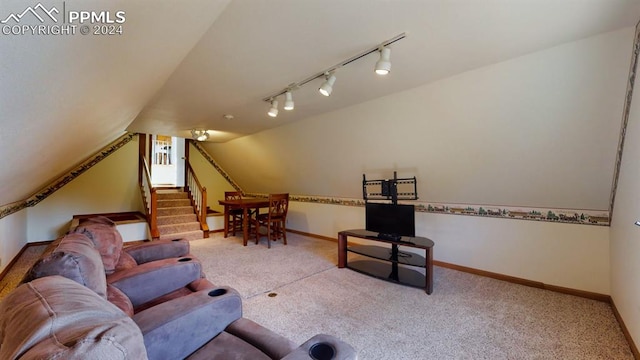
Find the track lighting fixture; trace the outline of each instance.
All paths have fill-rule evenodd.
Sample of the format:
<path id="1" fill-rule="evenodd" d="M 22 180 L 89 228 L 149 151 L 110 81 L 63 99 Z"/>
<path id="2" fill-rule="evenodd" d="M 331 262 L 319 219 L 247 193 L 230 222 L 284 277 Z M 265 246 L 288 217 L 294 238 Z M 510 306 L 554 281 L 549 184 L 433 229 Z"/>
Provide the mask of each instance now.
<path id="1" fill-rule="evenodd" d="M 294 102 L 292 98 L 292 94 L 290 90 L 288 90 L 285 94 L 285 100 L 284 107 L 282 107 L 286 110 L 293 110 L 295 105 L 294 106 Z"/>
<path id="2" fill-rule="evenodd" d="M 291 84 L 284 89 L 270 96 L 262 99 L 263 101 L 270 102 L 272 106 L 269 111 L 269 115 L 274 117 L 278 114 L 276 97 L 285 94 L 285 99 L 284 110 L 292 110 L 294 107 L 292 96 L 292 91 L 314 80 L 321 78 L 325 80 L 318 90 L 322 95 L 327 96 L 331 94 L 333 86 L 336 80 L 334 73 L 336 70 L 368 55 L 374 53 L 379 53 L 380 57 L 375 66 L 375 72 L 381 75 L 385 75 L 389 73 L 391 68 L 390 56 L 391 50 L 388 46 L 406 37 L 406 33 L 402 33 L 390 39 L 385 41 L 380 44 L 352 57 L 345 60 L 329 68 L 310 76 L 304 80 Z"/>
<path id="3" fill-rule="evenodd" d="M 325 96 L 329 96 L 332 92 L 334 83 L 335 83 L 336 79 L 335 75 L 332 73 L 328 74 L 326 74 L 326 79 L 323 83 L 318 90 L 321 94 Z"/>
<path id="4" fill-rule="evenodd" d="M 209 134 L 207 130 L 192 129 L 191 131 L 192 137 L 195 140 L 200 141 L 204 141 L 208 139 L 209 138 Z"/>
<path id="5" fill-rule="evenodd" d="M 387 47 L 382 47 L 380 50 L 380 58 L 377 62 L 375 68 L 375 70 L 376 74 L 381 75 L 387 75 L 390 71 L 391 67 L 390 56 L 391 49 Z"/>
<path id="6" fill-rule="evenodd" d="M 271 103 L 271 107 L 268 112 L 268 115 L 271 117 L 277 117 L 278 113 L 278 101 L 276 100 L 272 100 Z"/>

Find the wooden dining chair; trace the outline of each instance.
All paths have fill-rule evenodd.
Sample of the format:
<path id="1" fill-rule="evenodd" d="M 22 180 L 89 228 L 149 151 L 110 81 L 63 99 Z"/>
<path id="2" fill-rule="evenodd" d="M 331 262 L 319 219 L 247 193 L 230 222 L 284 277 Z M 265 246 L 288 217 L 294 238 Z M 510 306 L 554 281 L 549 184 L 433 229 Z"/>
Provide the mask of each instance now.
<path id="1" fill-rule="evenodd" d="M 229 214 L 226 220 L 228 223 L 229 234 L 231 232 L 234 237 L 236 232 L 237 231 L 242 231 L 243 217 L 243 208 L 238 208 L 230 207 L 228 212 Z M 242 198 L 242 193 L 238 191 L 225 191 L 225 200 L 236 200 Z"/>
<path id="2" fill-rule="evenodd" d="M 289 193 L 284 193 L 280 194 L 269 194 L 269 208 L 268 213 L 262 214 L 258 214 L 253 221 L 253 231 L 255 232 L 256 244 L 258 244 L 261 235 L 260 231 L 261 227 L 266 229 L 268 248 L 270 248 L 270 242 L 282 238 L 285 246 L 287 244 L 286 237 L 286 218 L 288 210 L 289 197 Z"/>

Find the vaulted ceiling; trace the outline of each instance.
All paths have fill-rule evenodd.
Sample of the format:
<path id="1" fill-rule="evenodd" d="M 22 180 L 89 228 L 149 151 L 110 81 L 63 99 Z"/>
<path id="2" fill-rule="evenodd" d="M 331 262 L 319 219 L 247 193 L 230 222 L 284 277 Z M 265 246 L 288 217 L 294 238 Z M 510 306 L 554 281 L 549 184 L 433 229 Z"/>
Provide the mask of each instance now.
<path id="1" fill-rule="evenodd" d="M 397 0 L 192 0 L 184 1 L 69 0 L 40 2 L 48 9 L 55 6 L 62 12 L 72 9 L 115 12 L 124 11 L 123 35 L 70 34 L 66 35 L 15 35 L 4 31 L 0 36 L 0 149 L 3 169 L 0 173 L 0 205 L 21 200 L 126 131 L 130 131 L 188 137 L 190 128 L 217 130 L 210 141 L 222 142 L 446 78 L 463 72 L 597 34 L 634 25 L 640 14 L 640 1 L 617 0 Z M 392 74 L 385 78 L 376 77 L 371 70 L 377 58 L 374 54 L 339 69 L 333 95 L 328 98 L 317 95 L 318 80 L 294 91 L 295 111 L 283 112 L 275 119 L 267 117 L 268 104 L 261 99 L 405 31 L 408 37 L 392 45 Z M 0 27 L 17 25 L 7 18 L 37 4 L 22 0 L 3 0 L 0 4 Z M 25 17 L 20 24 L 39 24 L 38 19 Z M 227 113 L 234 116 L 233 120 L 223 118 Z"/>

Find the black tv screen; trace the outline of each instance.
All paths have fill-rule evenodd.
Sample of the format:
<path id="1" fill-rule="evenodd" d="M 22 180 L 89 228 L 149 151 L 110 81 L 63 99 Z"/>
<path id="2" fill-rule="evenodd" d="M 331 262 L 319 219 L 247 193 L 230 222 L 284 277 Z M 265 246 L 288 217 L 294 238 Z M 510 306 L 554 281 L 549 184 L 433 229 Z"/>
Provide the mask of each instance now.
<path id="1" fill-rule="evenodd" d="M 415 220 L 414 205 L 401 204 L 397 205 L 384 203 L 366 203 L 365 207 L 366 211 L 366 230 L 378 233 L 383 235 L 402 236 L 406 236 L 415 237 Z"/>

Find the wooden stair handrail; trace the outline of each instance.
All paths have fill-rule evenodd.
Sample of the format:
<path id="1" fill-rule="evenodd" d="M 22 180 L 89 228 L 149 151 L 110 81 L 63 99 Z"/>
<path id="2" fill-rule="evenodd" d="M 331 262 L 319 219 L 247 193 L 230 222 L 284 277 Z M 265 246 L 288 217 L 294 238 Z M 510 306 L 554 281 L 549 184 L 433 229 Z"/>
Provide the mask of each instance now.
<path id="1" fill-rule="evenodd" d="M 195 211 L 205 238 L 209 238 L 209 230 L 207 222 L 207 192 L 206 188 L 202 186 L 195 173 L 191 165 L 188 161 L 185 161 L 186 175 L 186 182 L 185 187 L 189 195 L 193 207 Z"/>
<path id="2" fill-rule="evenodd" d="M 139 169 L 139 185 L 141 192 L 141 194 L 145 208 L 146 217 L 149 225 L 151 235 L 153 239 L 157 239 L 160 235 L 157 223 L 157 189 L 152 186 L 151 178 L 148 164 L 146 159 L 143 154 L 140 154 Z"/>

